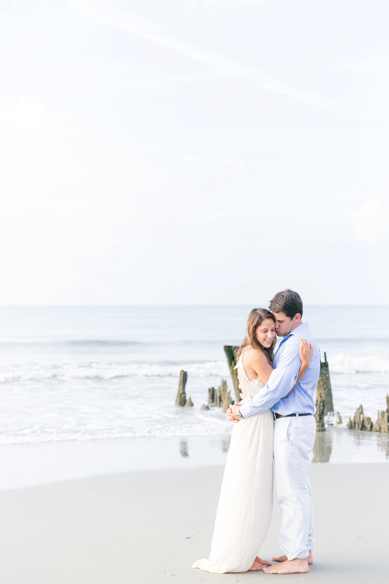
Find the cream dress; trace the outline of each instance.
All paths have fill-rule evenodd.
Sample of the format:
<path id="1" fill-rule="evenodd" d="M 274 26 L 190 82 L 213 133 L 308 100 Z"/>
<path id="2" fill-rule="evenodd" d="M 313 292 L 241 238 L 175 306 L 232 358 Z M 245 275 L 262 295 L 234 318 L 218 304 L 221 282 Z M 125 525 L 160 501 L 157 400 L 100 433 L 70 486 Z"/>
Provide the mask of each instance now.
<path id="1" fill-rule="evenodd" d="M 209 559 L 197 560 L 192 567 L 211 572 L 223 573 L 228 572 L 244 572 L 249 570 L 265 538 L 270 524 L 273 504 L 273 416 L 270 410 L 253 416 L 234 424 L 222 483 Z M 257 380 L 249 381 L 243 366 L 244 348 L 236 366 L 243 402 L 255 395 L 265 384 Z"/>

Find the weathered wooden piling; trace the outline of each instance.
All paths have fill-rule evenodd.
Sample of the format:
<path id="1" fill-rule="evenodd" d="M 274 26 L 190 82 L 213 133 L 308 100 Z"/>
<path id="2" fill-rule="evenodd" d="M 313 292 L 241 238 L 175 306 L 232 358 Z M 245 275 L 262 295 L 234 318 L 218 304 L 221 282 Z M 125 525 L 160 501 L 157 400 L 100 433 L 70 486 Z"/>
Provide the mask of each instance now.
<path id="1" fill-rule="evenodd" d="M 227 384 L 226 380 L 221 379 L 221 384 L 217 390 L 213 387 L 208 389 L 208 405 L 214 405 L 218 407 L 222 407 L 223 411 L 226 412 L 231 403 L 233 403 Z"/>
<path id="2" fill-rule="evenodd" d="M 332 392 L 329 369 L 326 352 L 324 352 L 324 361 L 321 361 L 320 366 L 320 373 L 318 383 L 316 389 L 316 412 L 315 416 L 316 422 L 316 428 L 318 432 L 326 431 L 325 430 L 324 416 L 334 411 Z"/>
<path id="3" fill-rule="evenodd" d="M 236 401 L 239 403 L 240 399 L 239 380 L 238 379 L 237 371 L 235 367 L 237 363 L 237 359 L 235 354 L 236 346 L 228 346 L 224 346 L 224 350 L 227 360 L 232 380 L 233 384 Z"/>
<path id="4" fill-rule="evenodd" d="M 192 401 L 191 397 L 189 397 L 186 402 L 185 407 L 193 407 L 194 405 Z"/>
<path id="5" fill-rule="evenodd" d="M 317 394 L 322 395 L 324 399 L 325 409 L 325 415 L 330 412 L 334 412 L 333 398 L 330 378 L 329 365 L 327 359 L 326 351 L 324 353 L 324 361 L 321 361 L 320 368 L 320 374 L 316 390 Z"/>
<path id="6" fill-rule="evenodd" d="M 389 396 L 387 395 L 386 397 L 387 409 L 383 411 L 379 411 L 378 414 L 377 420 L 374 425 L 372 431 L 377 432 L 381 432 L 388 433 L 389 431 Z"/>
<path id="7" fill-rule="evenodd" d="M 316 397 L 316 405 L 315 403 L 316 409 L 315 417 L 316 421 L 316 431 L 318 432 L 322 432 L 326 431 L 324 419 L 325 413 L 325 403 L 323 399 L 319 396 L 320 397 Z"/>
<path id="8" fill-rule="evenodd" d="M 360 405 L 357 409 L 352 419 L 350 417 L 347 426 L 350 429 L 366 431 L 372 431 L 373 427 L 373 423 L 370 417 L 364 415 L 363 405 Z"/>
<path id="9" fill-rule="evenodd" d="M 185 388 L 186 386 L 188 376 L 187 372 L 182 370 L 180 373 L 179 383 L 178 390 L 175 403 L 176 406 L 180 406 L 182 407 L 186 405 L 187 400 Z"/>
<path id="10" fill-rule="evenodd" d="M 214 387 L 212 387 L 208 389 L 208 403 L 209 405 L 213 405 L 215 403 L 215 399 L 216 391 Z"/>
<path id="11" fill-rule="evenodd" d="M 223 411 L 224 412 L 226 412 L 229 407 L 231 403 L 231 396 L 229 391 L 228 390 L 227 381 L 222 379 L 221 384 L 218 390 L 219 398 L 219 404 Z"/>
<path id="12" fill-rule="evenodd" d="M 386 399 L 387 409 L 383 411 L 379 411 L 377 419 L 374 424 L 372 420 L 369 416 L 364 416 L 363 406 L 361 405 L 358 407 L 353 417 L 354 418 L 349 418 L 347 425 L 348 428 L 354 430 L 359 430 L 371 432 L 376 432 L 389 433 L 389 397 L 387 394 Z"/>

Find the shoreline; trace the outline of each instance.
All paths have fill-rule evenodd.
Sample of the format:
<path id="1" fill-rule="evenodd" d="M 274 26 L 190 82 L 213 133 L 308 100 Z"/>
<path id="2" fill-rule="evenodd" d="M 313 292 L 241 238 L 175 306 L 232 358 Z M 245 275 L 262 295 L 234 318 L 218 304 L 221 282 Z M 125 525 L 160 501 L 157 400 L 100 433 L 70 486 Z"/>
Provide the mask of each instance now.
<path id="1" fill-rule="evenodd" d="M 268 577 L 261 573 L 211 574 L 190 568 L 194 561 L 208 555 L 223 469 L 220 465 L 200 468 L 133 472 L 80 479 L 1 492 L 2 528 L 0 533 L 2 566 L 1 579 L 8 584 L 17 584 L 22 581 L 40 584 L 104 584 L 108 582 L 145 584 L 151 581 L 160 584 L 175 582 L 181 584 L 221 582 L 235 583 Z M 382 514 L 386 507 L 389 464 L 312 464 L 311 477 L 313 491 L 316 540 L 315 563 L 305 578 L 316 584 L 361 584 L 367 582 L 382 584 L 388 579 L 385 565 L 387 530 Z M 269 533 L 261 550 L 261 557 L 269 559 L 279 551 L 277 543 L 279 514 L 276 503 Z M 301 574 L 287 576 L 289 583 L 301 582 Z"/>
<path id="2" fill-rule="evenodd" d="M 186 470 L 207 467 L 224 467 L 230 440 L 230 434 L 205 436 L 145 437 L 98 439 L 79 441 L 62 441 L 0 445 L 0 460 L 3 471 L 0 475 L 0 491 L 53 483 L 76 479 L 132 472 L 160 470 Z M 329 426 L 326 432 L 318 433 L 313 454 L 313 466 L 322 463 L 333 465 L 343 464 L 384 463 L 389 462 L 389 435 L 357 431 Z"/>

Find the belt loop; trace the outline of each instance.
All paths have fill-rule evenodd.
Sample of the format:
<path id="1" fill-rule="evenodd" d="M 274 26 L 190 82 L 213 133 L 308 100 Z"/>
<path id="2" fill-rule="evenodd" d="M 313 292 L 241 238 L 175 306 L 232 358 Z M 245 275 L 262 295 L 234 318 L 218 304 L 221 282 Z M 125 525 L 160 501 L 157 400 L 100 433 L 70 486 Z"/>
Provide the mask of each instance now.
<path id="1" fill-rule="evenodd" d="M 296 413 L 296 417 L 299 417 L 299 415 L 300 414 Z"/>

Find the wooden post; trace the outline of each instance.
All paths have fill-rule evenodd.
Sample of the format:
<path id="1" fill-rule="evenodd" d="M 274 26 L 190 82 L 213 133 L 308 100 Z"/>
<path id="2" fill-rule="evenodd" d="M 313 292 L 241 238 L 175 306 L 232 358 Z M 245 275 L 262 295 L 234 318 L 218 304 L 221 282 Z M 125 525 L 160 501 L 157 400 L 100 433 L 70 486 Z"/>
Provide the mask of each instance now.
<path id="1" fill-rule="evenodd" d="M 187 372 L 182 370 L 180 373 L 179 385 L 175 403 L 176 406 L 185 406 L 187 401 L 185 388 L 186 386 L 188 376 Z"/>
<path id="2" fill-rule="evenodd" d="M 316 412 L 315 416 L 317 425 L 316 428 L 318 432 L 325 431 L 324 416 L 328 413 L 334 411 L 332 392 L 329 369 L 326 353 L 324 351 L 324 361 L 321 361 L 320 366 L 320 373 L 318 383 L 316 389 Z"/>
<path id="3" fill-rule="evenodd" d="M 219 404 L 222 408 L 223 412 L 226 412 L 232 402 L 230 393 L 228 390 L 228 388 L 226 380 L 222 379 L 221 384 L 219 388 L 219 392 L 220 396 L 219 400 Z"/>
<path id="4" fill-rule="evenodd" d="M 387 394 L 386 398 L 387 408 L 385 411 L 379 411 L 377 420 L 374 425 L 372 431 L 377 432 L 381 432 L 388 433 L 389 431 L 389 397 Z"/>
<path id="5" fill-rule="evenodd" d="M 208 404 L 211 405 L 215 403 L 215 388 L 212 387 L 208 389 Z"/>
<path id="6" fill-rule="evenodd" d="M 237 370 L 233 368 L 237 365 L 237 360 L 235 354 L 235 349 L 238 347 L 232 346 L 224 346 L 224 352 L 225 352 L 229 368 L 233 384 L 236 400 L 236 402 L 239 402 L 241 398 L 240 397 L 239 383 L 238 379 Z"/>
<path id="7" fill-rule="evenodd" d="M 317 392 L 321 393 L 324 397 L 325 407 L 325 415 L 330 412 L 334 412 L 333 398 L 330 378 L 329 365 L 327 359 L 326 351 L 324 354 L 324 361 L 321 362 L 320 367 L 320 374 L 318 383 L 317 388 Z"/>
<path id="8" fill-rule="evenodd" d="M 350 417 L 347 426 L 350 429 L 368 431 L 373 431 L 373 423 L 370 417 L 364 415 L 363 405 L 360 405 L 357 409 L 352 420 Z"/>
<path id="9" fill-rule="evenodd" d="M 316 404 L 315 402 L 316 410 L 315 416 L 316 422 L 316 431 L 318 432 L 322 432 L 326 431 L 324 420 L 325 410 L 325 405 L 324 401 L 321 396 L 316 396 Z"/>

